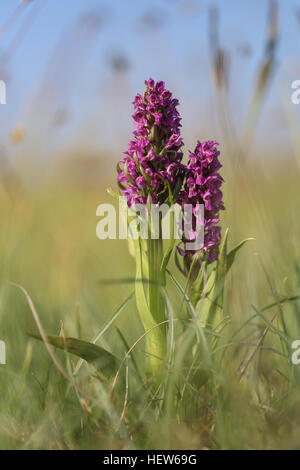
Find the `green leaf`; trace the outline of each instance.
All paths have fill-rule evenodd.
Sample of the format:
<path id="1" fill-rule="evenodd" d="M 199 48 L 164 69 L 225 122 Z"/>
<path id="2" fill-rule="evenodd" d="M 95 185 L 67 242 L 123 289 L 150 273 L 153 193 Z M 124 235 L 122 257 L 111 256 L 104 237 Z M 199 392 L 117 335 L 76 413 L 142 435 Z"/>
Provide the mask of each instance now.
<path id="1" fill-rule="evenodd" d="M 224 236 L 221 242 L 220 249 L 219 258 L 218 256 L 217 271 L 216 280 L 219 280 L 224 278 L 227 272 L 227 247 L 228 235 L 229 229 L 227 228 L 225 232 Z"/>
<path id="2" fill-rule="evenodd" d="M 209 294 L 212 290 L 214 286 L 216 278 L 216 269 L 214 269 L 210 274 L 207 281 L 203 287 L 203 293 L 199 295 L 201 296 L 208 296 Z"/>
<path id="3" fill-rule="evenodd" d="M 105 332 L 109 329 L 112 324 L 118 317 L 123 310 L 124 308 L 134 295 L 133 291 L 122 303 L 112 316 L 112 317 L 107 320 L 91 341 L 92 344 L 96 344 L 99 340 L 101 340 Z M 76 365 L 75 369 L 74 370 L 74 375 L 76 375 L 79 371 L 83 364 L 83 359 L 81 358 Z"/>
<path id="4" fill-rule="evenodd" d="M 227 228 L 223 238 L 221 242 L 219 255 L 217 263 L 214 286 L 211 291 L 210 300 L 210 305 L 204 314 L 206 315 L 205 324 L 213 325 L 219 323 L 221 319 L 223 300 L 223 295 L 225 278 L 227 271 L 227 247 L 228 233 L 229 229 Z M 202 307 L 207 306 L 206 301 Z"/>
<path id="5" fill-rule="evenodd" d="M 74 338 L 64 338 L 61 336 L 47 336 L 47 340 L 49 344 L 53 346 L 66 351 L 80 357 L 88 362 L 93 364 L 104 372 L 109 372 L 116 371 L 119 365 L 119 360 L 113 355 L 104 349 L 94 344 Z M 33 334 L 29 333 L 29 336 L 42 341 L 41 335 Z"/>
<path id="6" fill-rule="evenodd" d="M 143 257 L 142 245 L 141 244 L 142 240 L 139 239 L 134 241 L 136 252 L 135 256 L 136 260 L 136 276 L 135 291 L 137 308 L 145 331 L 149 330 L 154 327 L 158 323 L 154 318 L 149 308 L 145 292 L 144 282 L 140 282 L 141 279 L 144 279 L 145 261 Z M 162 360 L 165 355 L 165 336 L 161 327 L 153 329 L 146 337 L 147 345 L 147 351 L 150 355 L 150 360 L 152 371 L 153 373 L 162 367 Z M 146 264 L 146 271 L 148 268 Z"/>
<path id="7" fill-rule="evenodd" d="M 233 249 L 227 254 L 228 230 L 228 227 L 221 242 L 219 255 L 216 270 L 212 272 L 208 281 L 207 286 L 204 287 L 205 292 L 204 293 L 206 297 L 201 303 L 201 316 L 204 320 L 206 325 L 208 324 L 212 327 L 222 320 L 223 297 L 224 293 L 225 278 L 234 261 L 237 254 L 242 247 L 247 241 L 254 240 L 254 238 L 248 238 L 242 241 Z M 209 293 L 209 299 L 207 297 Z"/>
<path id="8" fill-rule="evenodd" d="M 187 305 L 190 312 L 196 328 L 196 333 L 198 342 L 202 344 L 206 359 L 207 357 L 208 359 L 209 353 L 208 346 L 203 327 L 200 324 L 198 316 L 189 297 L 183 288 L 173 275 L 168 269 L 167 272 L 176 286 L 183 296 L 183 298 Z"/>
<path id="9" fill-rule="evenodd" d="M 230 252 L 227 256 L 227 273 L 235 260 L 235 257 L 238 252 L 247 241 L 255 240 L 255 238 L 247 238 L 242 241 L 233 249 Z"/>
<path id="10" fill-rule="evenodd" d="M 167 284 L 166 283 L 166 269 L 173 251 L 175 244 L 174 223 L 174 214 L 175 213 L 171 212 L 171 218 L 170 218 L 172 230 L 170 243 L 163 257 L 160 268 L 160 278 L 163 285 Z"/>

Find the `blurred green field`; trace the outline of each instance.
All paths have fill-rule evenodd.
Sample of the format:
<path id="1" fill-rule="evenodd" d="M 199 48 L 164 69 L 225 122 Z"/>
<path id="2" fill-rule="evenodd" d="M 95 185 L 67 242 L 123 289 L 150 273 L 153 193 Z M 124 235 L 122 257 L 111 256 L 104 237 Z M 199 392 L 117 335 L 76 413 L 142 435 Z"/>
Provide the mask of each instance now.
<path id="1" fill-rule="evenodd" d="M 290 360 L 270 350 L 259 350 L 252 360 L 242 380 L 238 379 L 238 367 L 252 351 L 266 325 L 260 317 L 247 324 L 238 336 L 240 343 L 224 339 L 226 352 L 214 377 L 214 392 L 192 383 L 184 399 L 184 413 L 158 413 L 133 380 L 129 384 L 128 406 L 123 431 L 115 431 L 112 423 L 121 416 L 125 384 L 120 384 L 120 396 L 111 402 L 102 389 L 97 391 L 100 381 L 89 372 L 78 379 L 85 396 L 81 404 L 72 388 L 56 369 L 43 344 L 28 337 L 27 333 L 37 330 L 26 299 L 20 289 L 10 283 L 18 283 L 26 289 L 34 303 L 45 331 L 49 334 L 59 334 L 62 323 L 67 336 L 90 340 L 134 288 L 131 284 L 106 284 L 101 281 L 134 277 L 134 263 L 128 253 L 126 241 L 110 240 L 101 241 L 96 238 L 96 206 L 111 199 L 103 190 L 68 184 L 68 175 L 56 175 L 42 189 L 20 192 L 13 188 L 8 195 L 4 190 L 0 200 L 2 220 L 0 231 L 1 245 L 0 321 L 1 339 L 7 343 L 7 365 L 0 365 L 0 445 L 1 449 L 127 448 L 299 448 L 299 373 L 296 366 L 291 370 Z M 232 168 L 228 156 L 222 155 L 226 209 L 222 222 L 223 228 L 230 227 L 230 247 L 245 237 L 256 237 L 242 251 L 227 280 L 224 315 L 230 319 L 224 333 L 228 339 L 254 312 L 251 304 L 260 309 L 274 301 L 274 295 L 289 296 L 299 294 L 299 192 L 297 168 L 292 159 L 280 168 L 260 163 Z M 122 357 L 126 350 L 116 330 L 118 326 L 130 347 L 143 332 L 133 299 L 102 338 L 102 346 Z M 282 311 L 291 338 L 300 339 L 299 301 L 282 304 Z M 275 332 L 268 331 L 263 345 L 282 352 L 281 340 Z M 180 298 L 173 285 L 169 284 L 175 315 L 180 317 Z M 135 350 L 136 362 L 143 361 L 144 351 L 142 341 Z M 269 321 L 279 307 L 275 306 L 264 313 Z M 54 351 L 65 365 L 68 358 L 64 352 Z M 72 365 L 76 364 L 76 356 L 68 355 Z M 214 394 L 219 398 L 214 403 Z"/>

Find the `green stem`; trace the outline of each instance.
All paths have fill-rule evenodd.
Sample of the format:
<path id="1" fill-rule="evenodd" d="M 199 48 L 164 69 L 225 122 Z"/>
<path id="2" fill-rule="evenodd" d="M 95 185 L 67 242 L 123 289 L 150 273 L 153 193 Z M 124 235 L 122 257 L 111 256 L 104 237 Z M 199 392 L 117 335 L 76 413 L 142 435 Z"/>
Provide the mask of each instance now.
<path id="1" fill-rule="evenodd" d="M 148 290 L 149 309 L 156 324 L 165 320 L 165 301 L 161 291 L 161 277 L 160 270 L 163 257 L 162 223 L 161 216 L 159 222 L 159 239 L 152 239 L 151 234 L 151 221 L 149 216 L 148 248 L 147 250 L 148 258 L 149 275 Z M 166 325 L 162 325 L 160 328 L 160 342 L 156 345 L 159 351 L 159 355 L 162 360 L 164 359 L 166 352 Z M 161 361 L 160 365 L 162 365 Z"/>
<path id="2" fill-rule="evenodd" d="M 148 240 L 148 252 L 149 274 L 149 284 L 148 288 L 149 298 L 149 304 L 150 310 L 154 318 L 158 322 L 162 322 L 165 318 L 164 313 L 164 305 L 163 298 L 161 293 L 160 284 L 160 268 L 162 257 L 162 239 L 156 240 Z"/>
<path id="3" fill-rule="evenodd" d="M 164 301 L 160 291 L 159 279 L 156 277 L 156 273 L 159 273 L 159 253 L 162 249 L 161 240 L 148 240 L 147 253 L 146 258 L 143 254 L 142 240 L 136 240 L 135 244 L 136 250 L 136 283 L 135 287 L 137 308 L 145 331 L 151 330 L 146 337 L 146 349 L 147 353 L 146 364 L 146 371 L 151 374 L 157 376 L 160 370 L 163 370 L 163 362 L 166 352 L 166 327 L 163 325 L 153 328 L 157 324 L 165 320 L 164 313 Z M 141 281 L 147 276 L 148 282 Z M 146 295 L 145 287 L 148 291 L 148 299 Z M 149 269 L 149 278 L 147 275 Z"/>

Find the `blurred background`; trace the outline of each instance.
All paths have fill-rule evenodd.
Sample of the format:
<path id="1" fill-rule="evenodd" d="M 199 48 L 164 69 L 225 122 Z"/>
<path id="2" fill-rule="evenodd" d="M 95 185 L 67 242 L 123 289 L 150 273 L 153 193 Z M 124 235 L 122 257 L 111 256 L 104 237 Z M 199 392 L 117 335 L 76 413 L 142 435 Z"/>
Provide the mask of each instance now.
<path id="1" fill-rule="evenodd" d="M 0 7 L 1 18 L 0 35 L 1 78 L 7 84 L 7 105 L 0 107 L 1 130 L 0 137 L 3 144 L 19 143 L 6 148 L 12 165 L 19 169 L 34 161 L 35 170 L 48 168 L 56 160 L 68 159 L 83 160 L 86 166 L 83 176 L 89 176 L 97 185 L 103 174 L 103 168 L 95 173 L 93 165 L 104 165 L 107 171 L 111 170 L 125 148 L 132 129 L 132 99 L 135 94 L 142 91 L 144 80 L 151 76 L 156 80 L 162 79 L 178 98 L 183 121 L 183 135 L 188 149 L 193 147 L 195 139 L 222 138 L 220 131 L 220 110 L 217 106 L 213 79 L 218 66 L 226 87 L 232 130 L 240 138 L 244 130 L 243 125 L 255 87 L 265 65 L 264 101 L 253 141 L 253 150 L 262 159 L 283 159 L 291 148 L 291 131 L 287 124 L 289 115 L 300 111 L 290 105 L 291 82 L 299 77 L 300 3 L 295 0 L 278 1 L 276 6 L 267 0 L 213 2 L 205 0 L 153 0 L 147 3 L 136 0 L 85 0 L 60 1 L 34 0 L 30 1 L 2 0 Z"/>
<path id="2" fill-rule="evenodd" d="M 63 319 L 67 335 L 89 340 L 129 293 L 133 286 L 103 284 L 103 280 L 126 278 L 134 275 L 134 264 L 128 253 L 126 241 L 102 240 L 96 239 L 96 207 L 103 202 L 114 202 L 106 192 L 108 185 L 117 188 L 115 167 L 126 148 L 132 132 L 132 101 L 135 94 L 143 92 L 145 79 L 163 80 L 179 101 L 186 155 L 188 149 L 193 150 L 196 140 L 219 140 L 223 166 L 225 211 L 222 215 L 222 227 L 230 226 L 230 246 L 247 237 L 256 237 L 244 250 L 227 281 L 226 311 L 236 323 L 244 321 L 251 315 L 251 304 L 262 306 L 274 301 L 274 291 L 284 295 L 295 294 L 300 282 L 300 213 L 299 181 L 300 161 L 300 105 L 291 104 L 292 82 L 300 79 L 300 0 L 264 0 L 154 0 L 143 2 L 136 0 L 22 0 L 0 0 L 0 79 L 6 82 L 6 105 L 0 105 L 0 336 L 7 344 L 7 366 L 0 366 L 1 403 L 0 408 L 0 447 L 49 447 L 49 429 L 41 425 L 39 435 L 34 430 L 40 420 L 40 395 L 46 381 L 50 360 L 42 345 L 28 340 L 26 333 L 34 329 L 31 313 L 21 292 L 6 281 L 19 283 L 26 288 L 34 302 L 44 327 L 49 334 L 58 334 Z M 142 331 L 133 301 L 117 321 L 129 345 L 133 343 Z M 114 330 L 110 330 L 103 339 L 106 348 L 123 349 Z M 53 426 L 51 447 L 64 447 Z M 54 388 L 49 415 L 57 416 Z M 25 387 L 22 374 L 30 369 L 32 377 Z M 266 374 L 276 374 L 272 356 Z M 295 329 L 295 339 L 300 338 L 299 324 Z M 291 447 L 297 435 L 289 438 Z"/>

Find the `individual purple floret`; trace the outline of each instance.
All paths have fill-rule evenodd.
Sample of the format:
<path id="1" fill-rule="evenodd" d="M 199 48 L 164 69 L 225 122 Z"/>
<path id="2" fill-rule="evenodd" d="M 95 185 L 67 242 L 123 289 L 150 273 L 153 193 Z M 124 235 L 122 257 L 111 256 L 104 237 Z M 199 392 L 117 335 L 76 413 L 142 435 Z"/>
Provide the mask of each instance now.
<path id="1" fill-rule="evenodd" d="M 156 84 L 152 78 L 145 82 L 146 88 L 143 95 L 138 94 L 133 101 L 135 111 L 133 117 L 136 129 L 133 133 L 134 137 L 129 143 L 129 147 L 118 166 L 118 182 L 123 194 L 127 199 L 127 203 L 129 207 L 137 203 L 146 203 L 150 194 L 152 203 L 175 202 L 181 187 L 184 175 L 184 167 L 181 163 L 183 154 L 180 150 L 184 143 L 180 135 L 181 119 L 177 110 L 178 100 L 173 98 L 171 92 L 165 89 L 165 83 L 159 80 Z M 172 202 L 169 198 L 172 193 Z"/>
<path id="2" fill-rule="evenodd" d="M 218 258 L 218 250 L 221 237 L 221 227 L 217 226 L 219 222 L 219 211 L 224 209 L 222 198 L 222 193 L 220 189 L 223 179 L 219 173 L 219 170 L 222 166 L 218 158 L 220 153 L 217 148 L 218 143 L 214 141 L 208 141 L 202 143 L 198 141 L 194 153 L 190 152 L 190 156 L 186 170 L 186 182 L 184 186 L 184 190 L 180 192 L 179 201 L 183 207 L 184 203 L 193 205 L 193 219 L 189 233 L 189 239 L 184 239 L 184 243 L 194 240 L 197 234 L 194 230 L 199 204 L 204 204 L 204 241 L 201 248 L 207 255 L 207 259 L 210 263 Z M 179 249 L 180 254 L 192 257 L 196 252 Z"/>

